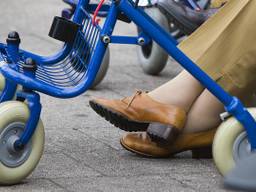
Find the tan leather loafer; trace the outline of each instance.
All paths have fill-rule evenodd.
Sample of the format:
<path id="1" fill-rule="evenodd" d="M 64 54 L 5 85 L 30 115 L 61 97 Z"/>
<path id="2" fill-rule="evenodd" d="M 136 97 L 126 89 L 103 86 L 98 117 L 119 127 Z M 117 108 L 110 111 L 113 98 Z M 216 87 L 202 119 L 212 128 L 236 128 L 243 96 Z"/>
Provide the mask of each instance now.
<path id="1" fill-rule="evenodd" d="M 184 110 L 175 106 L 168 105 L 157 102 L 150 98 L 145 92 L 137 91 L 133 96 L 118 100 L 98 99 L 94 99 L 89 102 L 94 111 L 95 111 L 111 123 L 125 131 L 146 131 L 150 123 L 156 123 L 159 125 L 167 125 L 162 127 L 169 130 L 167 131 L 162 131 L 166 133 L 177 135 L 182 129 L 184 125 L 186 118 L 186 114 Z M 167 138 L 173 138 L 172 136 Z"/>
<path id="2" fill-rule="evenodd" d="M 211 157 L 211 147 L 216 130 L 215 129 L 204 132 L 192 133 L 186 134 L 182 134 L 170 145 L 160 145 L 157 143 L 152 141 L 146 132 L 129 133 L 123 136 L 120 141 L 121 145 L 127 150 L 143 156 L 159 158 L 168 157 L 181 152 L 185 151 L 192 150 L 193 158 L 206 158 Z"/>

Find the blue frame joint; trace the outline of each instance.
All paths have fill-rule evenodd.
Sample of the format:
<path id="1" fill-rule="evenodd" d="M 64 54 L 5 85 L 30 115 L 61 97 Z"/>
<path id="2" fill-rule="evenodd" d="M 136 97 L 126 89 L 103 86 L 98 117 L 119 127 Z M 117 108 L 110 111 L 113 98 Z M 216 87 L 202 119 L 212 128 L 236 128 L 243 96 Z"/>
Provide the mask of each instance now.
<path id="1" fill-rule="evenodd" d="M 227 106 L 225 106 L 226 111 L 235 116 L 240 114 L 240 113 L 244 111 L 244 107 L 240 101 L 237 97 L 232 97 L 232 99 L 229 105 Z"/>
<path id="2" fill-rule="evenodd" d="M 142 32 L 139 33 L 139 35 L 138 39 L 143 38 L 144 40 L 143 46 L 148 44 L 153 40 L 151 38 L 142 31 Z"/>
<path id="3" fill-rule="evenodd" d="M 14 146 L 16 150 L 22 150 L 25 145 L 29 142 L 33 135 L 35 131 L 40 118 L 41 110 L 42 107 L 40 101 L 40 97 L 38 93 L 32 92 L 18 92 L 17 95 L 18 97 L 23 98 L 27 100 L 29 109 L 30 111 L 30 115 L 25 127 L 24 131 L 21 136 L 20 139 L 15 142 Z"/>
<path id="4" fill-rule="evenodd" d="M 235 97 L 234 96 L 231 102 L 228 106 L 225 107 L 226 111 L 234 116 L 243 126 L 247 133 L 248 139 L 251 145 L 251 149 L 254 150 L 256 150 L 256 123 L 253 117 L 243 105 L 239 99 Z"/>
<path id="5" fill-rule="evenodd" d="M 0 103 L 11 100 L 14 98 L 16 92 L 17 86 L 17 84 L 7 79 L 5 79 L 5 86 L 0 97 Z"/>

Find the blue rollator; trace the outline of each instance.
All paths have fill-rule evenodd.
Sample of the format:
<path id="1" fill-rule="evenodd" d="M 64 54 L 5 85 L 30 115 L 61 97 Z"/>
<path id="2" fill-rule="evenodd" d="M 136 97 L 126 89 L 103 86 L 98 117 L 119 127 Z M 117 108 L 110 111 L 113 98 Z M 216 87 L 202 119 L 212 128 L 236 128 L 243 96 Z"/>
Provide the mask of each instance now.
<path id="1" fill-rule="evenodd" d="M 146 74 L 153 75 L 157 75 L 164 69 L 167 64 L 168 58 L 168 54 L 155 42 L 149 39 L 149 43 L 137 47 L 136 51 L 139 65 L 140 65 L 142 69 Z M 143 7 L 146 14 L 148 15 L 158 24 L 165 30 L 168 32 L 178 41 L 182 39 L 187 35 L 191 33 L 198 27 L 198 25 L 194 26 L 195 28 L 189 30 L 185 33 L 173 22 L 171 20 L 170 16 L 165 12 L 164 5 L 160 6 L 160 0 L 140 0 L 137 5 L 142 8 Z M 176 0 L 194 10 L 199 11 L 209 8 L 210 4 L 210 0 Z M 78 2 L 78 0 L 62 0 L 66 3 L 70 5 L 70 7 L 63 10 L 62 12 L 62 16 L 69 19 L 72 18 L 73 15 Z M 138 34 L 141 34 L 141 30 L 138 26 L 137 29 Z M 100 16 L 106 16 L 105 14 Z M 103 65 L 107 62 L 103 62 Z M 167 1 L 169 0 L 164 0 Z"/>
<path id="2" fill-rule="evenodd" d="M 256 124 L 254 120 L 256 109 L 250 109 L 252 116 L 239 100 L 226 92 L 194 63 L 177 48 L 177 42 L 145 13 L 136 3 L 128 0 L 116 0 L 107 5 L 102 5 L 103 1 L 98 5 L 89 4 L 89 0 L 80 0 L 78 4 L 72 21 L 59 17 L 55 17 L 50 33 L 51 36 L 66 43 L 63 49 L 53 56 L 44 57 L 19 49 L 20 39 L 18 33 L 14 32 L 10 33 L 7 40 L 7 44 L 0 44 L 0 70 L 5 79 L 5 84 L 1 94 L 0 115 L 0 184 L 15 184 L 27 177 L 36 167 L 42 155 L 44 146 L 44 127 L 40 119 L 41 107 L 39 92 L 51 96 L 64 99 L 72 98 L 82 94 L 91 87 L 100 68 L 105 53 L 108 47 L 109 43 L 143 45 L 149 43 L 151 39 L 158 43 L 162 48 L 199 81 L 224 104 L 227 112 L 222 116 L 225 121 L 221 124 L 214 140 L 213 153 L 217 167 L 222 174 L 226 174 L 233 167 L 240 157 L 249 156 L 256 147 Z M 133 21 L 141 29 L 141 33 L 137 37 L 117 36 L 112 35 L 117 19 L 127 22 Z M 107 15 L 102 27 L 98 25 L 95 17 L 97 13 L 101 15 Z M 94 11 L 96 9 L 93 19 L 89 13 Z"/>

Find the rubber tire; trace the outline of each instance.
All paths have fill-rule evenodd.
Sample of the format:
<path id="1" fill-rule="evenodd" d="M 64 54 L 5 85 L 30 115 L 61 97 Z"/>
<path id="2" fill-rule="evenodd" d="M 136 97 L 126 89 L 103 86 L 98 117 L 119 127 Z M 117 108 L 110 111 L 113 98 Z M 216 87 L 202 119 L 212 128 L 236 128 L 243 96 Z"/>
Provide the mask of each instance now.
<path id="1" fill-rule="evenodd" d="M 44 149 L 44 140 L 45 136 L 44 132 L 44 128 L 41 119 L 38 124 L 34 134 L 32 138 L 32 148 L 31 153 L 27 160 L 20 166 L 15 168 L 11 168 L 6 166 L 0 162 L 0 184 L 9 185 L 18 183 L 24 179 L 31 174 L 31 173 L 36 167 L 43 153 Z M 0 132 L 9 124 L 15 122 L 21 122 L 26 123 L 29 117 L 30 112 L 26 104 L 21 102 L 15 101 L 9 101 L 0 104 Z"/>
<path id="2" fill-rule="evenodd" d="M 1 73 L 0 75 L 0 94 L 1 96 L 3 89 L 4 91 L 5 83 L 5 78 Z M 16 91 L 18 91 L 22 90 L 22 86 L 20 85 L 18 85 Z M 16 93 L 13 98 L 13 100 L 16 100 Z"/>
<path id="3" fill-rule="evenodd" d="M 105 54 L 103 58 L 102 63 L 99 70 L 93 83 L 90 89 L 92 89 L 96 87 L 96 86 L 102 82 L 107 73 L 109 67 L 110 57 L 110 53 L 109 48 L 107 48 Z"/>
<path id="4" fill-rule="evenodd" d="M 152 41 L 152 48 L 151 53 L 147 56 L 144 54 L 141 46 L 137 46 L 137 54 L 139 62 L 143 70 L 146 74 L 155 75 L 159 74 L 164 68 L 166 66 L 168 58 L 168 55 L 156 42 Z M 150 7 L 152 8 L 146 8 L 145 11 L 151 18 L 155 21 L 164 29 L 168 32 L 169 32 L 170 27 L 167 19 L 166 16 L 161 13 L 159 9 L 155 7 Z"/>
<path id="5" fill-rule="evenodd" d="M 233 117 L 231 117 L 225 121 L 219 126 L 214 138 L 213 145 L 213 158 L 216 166 L 219 172 L 224 176 L 230 171 L 234 168 L 236 163 L 233 156 L 233 146 L 236 139 L 244 130 L 243 126 Z M 250 108 L 249 111 L 256 120 L 256 108 Z"/>
<path id="6" fill-rule="evenodd" d="M 5 78 L 1 73 L 0 75 L 0 92 L 4 89 L 5 85 Z"/>

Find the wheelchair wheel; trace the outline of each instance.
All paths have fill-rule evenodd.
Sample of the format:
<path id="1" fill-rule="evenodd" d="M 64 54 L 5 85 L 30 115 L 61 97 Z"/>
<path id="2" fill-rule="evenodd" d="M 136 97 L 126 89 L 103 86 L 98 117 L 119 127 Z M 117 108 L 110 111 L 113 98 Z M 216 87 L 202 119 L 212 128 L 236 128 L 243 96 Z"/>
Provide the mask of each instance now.
<path id="1" fill-rule="evenodd" d="M 247 135 L 242 125 L 233 117 L 231 117 L 222 123 L 219 127 L 215 135 L 213 145 L 213 156 L 215 164 L 217 168 L 222 175 L 225 175 L 234 168 L 236 163 L 240 160 L 251 155 L 252 153 L 250 147 L 250 145 L 247 138 Z M 252 108 L 248 110 L 252 115 L 255 119 L 256 117 L 256 108 Z"/>
<path id="2" fill-rule="evenodd" d="M 44 145 L 44 129 L 41 119 L 39 122 L 36 129 L 34 134 L 30 142 L 26 145 L 24 149 L 20 151 L 15 151 L 12 147 L 14 142 L 21 134 L 24 130 L 25 124 L 29 117 L 30 113 L 28 108 L 26 104 L 21 102 L 15 101 L 8 101 L 0 104 L 0 163 L 0 184 L 7 185 L 14 184 L 18 183 L 24 179 L 34 170 L 38 163 L 43 153 Z"/>
<path id="3" fill-rule="evenodd" d="M 109 48 L 107 48 L 99 70 L 93 83 L 91 87 L 91 89 L 95 88 L 104 78 L 106 76 L 108 68 L 109 68 L 110 57 L 110 53 Z"/>
<path id="4" fill-rule="evenodd" d="M 163 70 L 167 63 L 168 57 L 168 55 L 156 42 L 152 41 L 150 43 L 144 46 L 137 46 L 137 54 L 139 62 L 144 72 L 151 75 L 156 75 L 160 73 Z M 153 19 L 164 29 L 165 29 L 168 33 L 170 29 L 168 21 L 165 15 L 163 15 L 159 9 L 155 7 L 150 7 L 152 8 L 145 8 L 145 12 Z M 138 29 L 138 33 L 142 30 Z"/>

